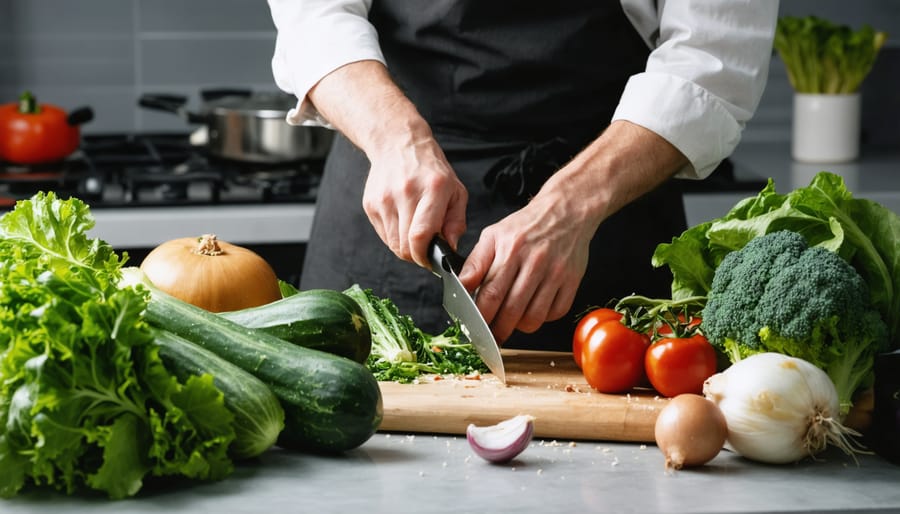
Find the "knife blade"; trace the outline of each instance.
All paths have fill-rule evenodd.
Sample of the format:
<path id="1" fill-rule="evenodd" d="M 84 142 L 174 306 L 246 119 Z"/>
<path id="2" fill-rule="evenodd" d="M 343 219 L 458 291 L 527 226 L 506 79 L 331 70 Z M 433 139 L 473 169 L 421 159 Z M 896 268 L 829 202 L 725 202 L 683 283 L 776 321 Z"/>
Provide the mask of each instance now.
<path id="1" fill-rule="evenodd" d="M 441 278 L 443 286 L 443 305 L 449 316 L 459 323 L 463 334 L 469 340 L 491 372 L 505 384 L 505 371 L 499 347 L 489 327 L 475 304 L 474 299 L 461 283 L 458 276 L 465 259 L 453 250 L 443 238 L 436 236 L 431 242 L 429 254 L 434 274 Z"/>

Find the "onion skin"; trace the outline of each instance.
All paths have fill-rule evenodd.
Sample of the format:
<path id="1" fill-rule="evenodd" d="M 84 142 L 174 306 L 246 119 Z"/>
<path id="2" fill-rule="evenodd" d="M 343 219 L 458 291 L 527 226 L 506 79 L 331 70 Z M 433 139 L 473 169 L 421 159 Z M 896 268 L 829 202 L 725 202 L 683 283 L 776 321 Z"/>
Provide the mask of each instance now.
<path id="1" fill-rule="evenodd" d="M 480 427 L 470 424 L 467 428 L 466 435 L 470 446 L 476 454 L 490 462 L 499 464 L 509 462 L 521 453 L 531 441 L 534 433 L 533 423 L 534 417 L 529 415 L 519 415 L 491 426 Z"/>
<path id="2" fill-rule="evenodd" d="M 658 446 L 665 456 L 665 469 L 680 469 L 684 467 L 693 467 L 705 464 L 714 458 L 724 446 L 728 433 L 725 417 L 716 404 L 697 394 L 681 394 L 669 400 L 668 404 L 660 411 L 655 424 L 655 439 Z"/>
<path id="3" fill-rule="evenodd" d="M 162 243 L 147 255 L 140 266 L 149 281 L 157 288 L 181 300 L 212 312 L 220 312 L 237 310 L 264 305 L 282 297 L 276 274 L 269 264 L 261 257 L 251 250 L 216 239 L 214 235 L 206 235 L 201 238 L 179 238 Z"/>

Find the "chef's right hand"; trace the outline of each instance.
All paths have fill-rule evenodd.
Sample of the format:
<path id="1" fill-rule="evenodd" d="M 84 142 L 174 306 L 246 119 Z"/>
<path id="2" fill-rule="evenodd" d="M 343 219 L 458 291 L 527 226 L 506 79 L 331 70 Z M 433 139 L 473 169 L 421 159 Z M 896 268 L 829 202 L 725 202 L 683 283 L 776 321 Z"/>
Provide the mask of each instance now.
<path id="1" fill-rule="evenodd" d="M 380 145 L 380 150 L 368 153 L 371 165 L 363 196 L 363 207 L 369 219 L 382 241 L 400 258 L 430 269 L 428 246 L 434 235 L 440 233 L 454 249 L 466 228 L 465 210 L 468 198 L 467 190 L 458 178 L 429 130 L 418 133 L 411 129 L 408 140 Z"/>
<path id="2" fill-rule="evenodd" d="M 465 212 L 468 195 L 435 139 L 427 122 L 391 78 L 385 66 L 379 61 L 361 60 L 342 66 L 322 78 L 308 93 L 308 99 L 321 115 L 366 153 L 371 165 L 363 196 L 363 207 L 379 237 L 399 257 L 429 269 L 428 246 L 434 235 L 439 233 L 455 248 L 466 227 Z"/>

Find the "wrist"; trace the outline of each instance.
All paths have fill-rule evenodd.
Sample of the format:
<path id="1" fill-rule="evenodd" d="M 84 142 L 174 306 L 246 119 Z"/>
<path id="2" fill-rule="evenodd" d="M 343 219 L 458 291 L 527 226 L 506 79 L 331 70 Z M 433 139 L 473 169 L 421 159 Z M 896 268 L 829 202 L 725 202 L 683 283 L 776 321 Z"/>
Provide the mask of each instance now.
<path id="1" fill-rule="evenodd" d="M 569 198 L 568 202 L 576 205 L 575 215 L 579 217 L 586 226 L 598 227 L 603 221 L 629 203 L 660 185 L 671 177 L 688 162 L 685 156 L 666 140 L 649 130 L 626 121 L 616 121 L 548 181 L 548 189 L 557 191 L 556 197 Z"/>

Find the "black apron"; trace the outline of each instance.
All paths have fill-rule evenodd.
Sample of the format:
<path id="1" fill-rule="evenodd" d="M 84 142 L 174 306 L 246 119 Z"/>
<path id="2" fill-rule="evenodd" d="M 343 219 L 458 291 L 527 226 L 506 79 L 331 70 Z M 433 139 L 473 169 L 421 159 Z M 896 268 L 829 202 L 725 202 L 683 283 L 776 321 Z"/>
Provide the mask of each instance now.
<path id="1" fill-rule="evenodd" d="M 497 0 L 439 0 L 415 3 L 404 0 L 374 0 L 370 14 L 391 74 L 431 126 L 451 165 L 469 192 L 466 233 L 460 241 L 460 251 L 468 254 L 483 229 L 521 207 L 553 172 L 600 134 L 609 122 L 628 77 L 643 70 L 649 50 L 628 21 L 618 2 L 571 0 L 510 2 Z M 338 134 L 325 167 L 300 287 L 342 289 L 356 283 L 392 300 L 427 332 L 440 333 L 450 321 L 442 309 L 440 281 L 429 271 L 395 257 L 379 239 L 362 209 L 362 196 L 369 164 L 364 154 Z M 602 224 L 591 243 L 590 262 L 570 313 L 558 321 L 547 323 L 535 334 L 514 333 L 505 347 L 570 350 L 575 316 L 586 308 L 632 293 L 668 297 L 671 277 L 666 269 L 654 269 L 649 262 L 657 244 L 669 241 L 686 228 L 681 196 L 673 180 L 622 209 Z"/>

